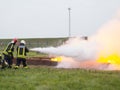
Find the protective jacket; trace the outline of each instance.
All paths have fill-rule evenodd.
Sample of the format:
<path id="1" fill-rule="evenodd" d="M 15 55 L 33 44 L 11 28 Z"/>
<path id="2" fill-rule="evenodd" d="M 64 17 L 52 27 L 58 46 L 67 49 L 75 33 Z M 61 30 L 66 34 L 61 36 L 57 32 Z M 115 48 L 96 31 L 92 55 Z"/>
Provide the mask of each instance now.
<path id="1" fill-rule="evenodd" d="M 13 57 L 14 45 L 16 44 L 9 42 L 11 43 L 8 43 L 7 47 L 4 49 L 3 54 L 5 55 L 12 56 Z"/>
<path id="2" fill-rule="evenodd" d="M 26 58 L 26 56 L 27 54 L 25 53 L 29 52 L 28 48 L 22 43 L 20 43 L 20 44 L 17 48 L 17 58 Z"/>

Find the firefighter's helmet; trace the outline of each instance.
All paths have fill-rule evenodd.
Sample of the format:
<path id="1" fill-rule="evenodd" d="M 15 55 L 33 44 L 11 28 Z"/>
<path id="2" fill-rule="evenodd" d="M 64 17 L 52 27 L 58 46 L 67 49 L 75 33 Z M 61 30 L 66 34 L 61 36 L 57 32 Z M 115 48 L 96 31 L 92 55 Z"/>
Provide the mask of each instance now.
<path id="1" fill-rule="evenodd" d="M 26 44 L 25 40 L 21 40 L 20 44 L 21 43 Z"/>
<path id="2" fill-rule="evenodd" d="M 10 42 L 12 43 L 16 43 L 17 42 L 17 38 L 15 38 Z"/>

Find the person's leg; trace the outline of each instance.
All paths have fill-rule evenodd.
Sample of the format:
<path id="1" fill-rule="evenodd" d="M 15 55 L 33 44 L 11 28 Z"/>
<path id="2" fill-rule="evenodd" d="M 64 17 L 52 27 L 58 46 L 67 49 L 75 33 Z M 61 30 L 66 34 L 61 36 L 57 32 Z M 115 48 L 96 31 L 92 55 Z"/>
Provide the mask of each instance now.
<path id="1" fill-rule="evenodd" d="M 26 67 L 27 66 L 26 59 L 22 59 L 23 65 L 23 67 Z"/>
<path id="2" fill-rule="evenodd" d="M 17 58 L 16 61 L 16 66 L 13 68 L 18 69 L 21 63 L 21 58 Z"/>
<path id="3" fill-rule="evenodd" d="M 8 55 L 4 55 L 4 62 L 5 60 L 8 64 L 9 56 Z"/>
<path id="4" fill-rule="evenodd" d="M 17 58 L 17 61 L 16 66 L 20 66 L 21 62 L 21 59 L 19 58 Z"/>
<path id="5" fill-rule="evenodd" d="M 2 63 L 2 67 L 0 68 L 5 69 L 3 68 L 8 67 L 8 58 L 9 60 L 8 56 L 3 54 L 3 59 L 1 63 Z"/>
<path id="6" fill-rule="evenodd" d="M 8 56 L 8 68 L 12 68 L 13 61 L 12 57 Z"/>

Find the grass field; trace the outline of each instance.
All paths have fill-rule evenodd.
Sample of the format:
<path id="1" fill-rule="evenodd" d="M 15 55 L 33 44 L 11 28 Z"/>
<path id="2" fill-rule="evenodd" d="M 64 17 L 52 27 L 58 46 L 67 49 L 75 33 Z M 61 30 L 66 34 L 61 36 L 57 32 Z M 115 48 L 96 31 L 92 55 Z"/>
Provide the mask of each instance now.
<path id="1" fill-rule="evenodd" d="M 18 69 L 6 69 L 4 70 L 0 69 L 0 90 L 120 90 L 120 71 L 105 71 L 93 70 L 75 69 L 71 69 L 55 68 L 52 66 L 46 66 L 42 65 L 44 66 L 28 66 L 31 68 L 26 69 L 22 68 Z M 44 47 L 51 46 L 56 46 L 62 44 L 65 39 L 64 38 L 62 39 L 26 39 L 27 43 L 29 48 L 33 47 L 37 47 L 39 46 L 41 47 L 46 46 Z M 28 55 L 28 59 L 30 57 L 37 57 L 46 56 L 46 54 L 42 54 L 34 52 L 30 52 Z M 0 51 L 2 52 L 2 50 L 10 40 L 1 40 L 0 42 L 4 42 L 5 43 L 1 43 Z"/>
<path id="2" fill-rule="evenodd" d="M 30 66 L 30 68 L 28 69 L 21 69 L 23 68 L 17 69 L 18 70 L 12 69 L 0 70 L 0 90 L 120 90 L 120 72 L 118 71 L 99 71 L 93 70 L 75 69 L 59 69 L 51 67 L 45 66 L 36 67 Z"/>

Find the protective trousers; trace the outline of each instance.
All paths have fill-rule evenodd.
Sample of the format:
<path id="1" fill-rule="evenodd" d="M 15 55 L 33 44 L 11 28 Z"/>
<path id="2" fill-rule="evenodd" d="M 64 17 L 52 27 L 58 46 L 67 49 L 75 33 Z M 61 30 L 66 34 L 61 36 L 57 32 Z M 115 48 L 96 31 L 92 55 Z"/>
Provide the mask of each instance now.
<path id="1" fill-rule="evenodd" d="M 11 56 L 3 54 L 4 56 L 3 65 L 2 63 L 3 66 L 2 67 L 4 68 L 5 61 L 8 65 L 8 68 L 12 68 L 13 60 L 13 58 Z"/>
<path id="2" fill-rule="evenodd" d="M 20 66 L 20 65 L 22 61 L 23 67 L 25 67 L 27 66 L 26 59 L 24 58 L 17 58 L 17 61 L 16 66 Z"/>

